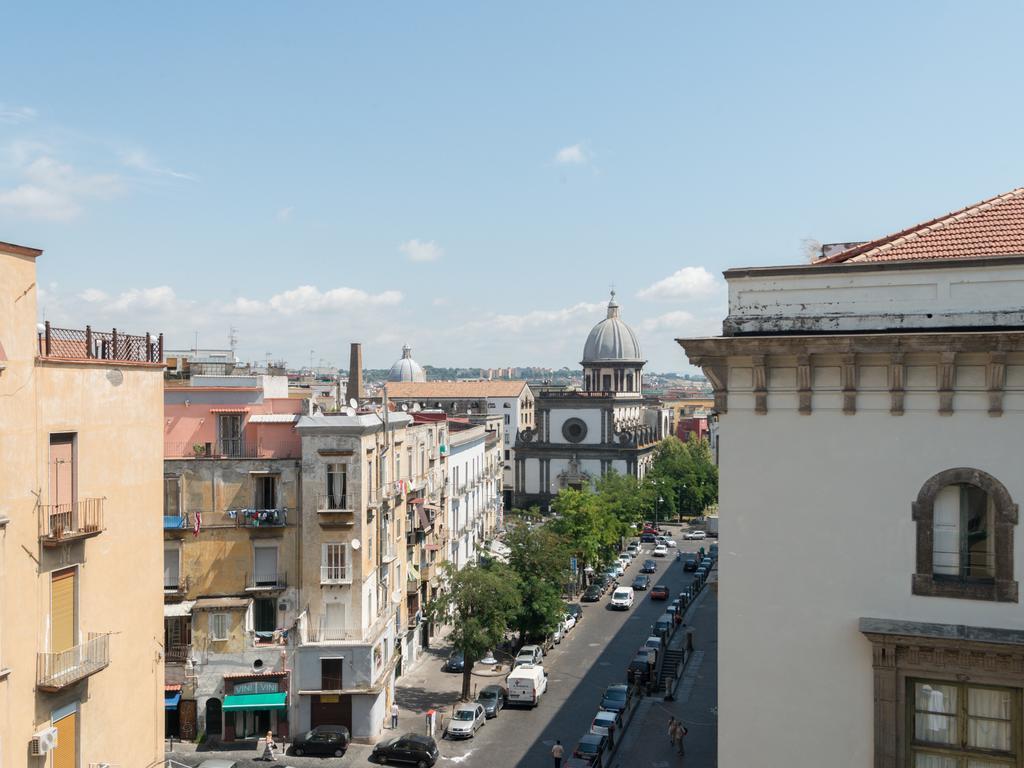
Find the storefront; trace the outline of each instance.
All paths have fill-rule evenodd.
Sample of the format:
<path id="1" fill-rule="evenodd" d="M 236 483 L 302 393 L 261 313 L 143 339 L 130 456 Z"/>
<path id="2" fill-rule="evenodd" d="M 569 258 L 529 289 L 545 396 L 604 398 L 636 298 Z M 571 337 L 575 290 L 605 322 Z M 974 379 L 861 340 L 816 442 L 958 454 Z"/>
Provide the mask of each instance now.
<path id="1" fill-rule="evenodd" d="M 259 739 L 271 730 L 277 738 L 287 739 L 289 735 L 287 689 L 287 673 L 265 673 L 244 678 L 225 676 L 225 696 L 222 707 L 224 722 L 224 741 Z"/>

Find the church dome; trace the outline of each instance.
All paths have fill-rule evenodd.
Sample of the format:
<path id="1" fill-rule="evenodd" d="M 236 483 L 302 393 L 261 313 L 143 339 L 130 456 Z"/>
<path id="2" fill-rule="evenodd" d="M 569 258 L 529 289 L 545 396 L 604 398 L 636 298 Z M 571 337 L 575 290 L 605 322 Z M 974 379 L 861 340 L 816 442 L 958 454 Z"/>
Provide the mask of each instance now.
<path id="1" fill-rule="evenodd" d="M 643 363 L 642 353 L 636 335 L 630 327 L 620 319 L 620 311 L 613 291 L 608 305 L 607 316 L 591 330 L 585 344 L 582 363 L 587 364 L 608 362 L 623 363 Z"/>
<path id="2" fill-rule="evenodd" d="M 387 378 L 388 382 L 426 382 L 426 376 L 424 369 L 411 357 L 411 347 L 404 345 L 402 356 L 391 368 Z"/>

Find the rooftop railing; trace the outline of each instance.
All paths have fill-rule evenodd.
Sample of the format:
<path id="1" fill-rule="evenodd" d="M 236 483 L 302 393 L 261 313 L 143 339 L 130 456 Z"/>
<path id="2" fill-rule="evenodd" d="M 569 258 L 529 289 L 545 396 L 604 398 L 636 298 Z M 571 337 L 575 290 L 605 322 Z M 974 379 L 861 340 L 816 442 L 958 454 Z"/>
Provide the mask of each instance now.
<path id="1" fill-rule="evenodd" d="M 213 442 L 179 441 L 164 441 L 164 457 L 170 459 L 250 459 L 293 459 L 301 457 L 301 447 L 292 445 L 266 444 L 259 441 L 246 442 L 240 439 L 226 439 Z"/>
<path id="2" fill-rule="evenodd" d="M 164 358 L 163 333 L 159 334 L 155 339 L 148 333 L 142 336 L 119 333 L 116 328 L 109 332 L 93 331 L 88 324 L 84 330 L 78 329 L 55 328 L 47 320 L 38 335 L 38 353 L 41 358 L 62 359 L 86 359 L 154 363 L 162 363 Z"/>

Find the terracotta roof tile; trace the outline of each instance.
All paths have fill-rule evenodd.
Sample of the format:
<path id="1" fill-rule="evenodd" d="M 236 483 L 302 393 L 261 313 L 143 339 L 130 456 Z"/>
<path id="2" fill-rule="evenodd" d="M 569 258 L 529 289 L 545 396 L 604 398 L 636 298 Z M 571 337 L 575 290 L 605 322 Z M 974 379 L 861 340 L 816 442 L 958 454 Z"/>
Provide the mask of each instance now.
<path id="1" fill-rule="evenodd" d="M 474 398 L 497 397 L 518 397 L 526 386 L 526 381 L 429 381 L 425 382 L 388 382 L 385 386 L 389 398 Z"/>
<path id="2" fill-rule="evenodd" d="M 815 262 L 821 264 L 898 261 L 933 259 L 970 258 L 1024 254 L 1024 188 L 1018 188 L 1010 192 L 914 226 L 896 233 L 859 245 Z"/>

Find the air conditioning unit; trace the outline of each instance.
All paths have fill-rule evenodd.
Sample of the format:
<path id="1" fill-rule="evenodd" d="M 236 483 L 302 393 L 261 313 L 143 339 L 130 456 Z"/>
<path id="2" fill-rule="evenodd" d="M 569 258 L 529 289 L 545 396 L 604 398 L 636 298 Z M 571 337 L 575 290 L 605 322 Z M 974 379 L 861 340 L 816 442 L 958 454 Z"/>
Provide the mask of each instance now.
<path id="1" fill-rule="evenodd" d="M 30 755 L 35 756 L 42 756 L 57 748 L 58 744 L 58 730 L 54 727 L 50 727 L 32 736 L 30 743 Z"/>

